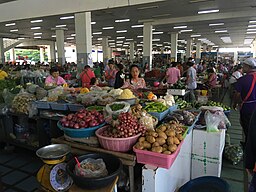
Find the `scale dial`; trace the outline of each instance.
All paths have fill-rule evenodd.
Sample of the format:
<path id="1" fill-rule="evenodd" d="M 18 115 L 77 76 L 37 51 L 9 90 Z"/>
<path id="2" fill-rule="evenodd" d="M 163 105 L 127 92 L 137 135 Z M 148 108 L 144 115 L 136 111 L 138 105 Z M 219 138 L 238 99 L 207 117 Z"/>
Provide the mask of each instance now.
<path id="1" fill-rule="evenodd" d="M 66 163 L 61 163 L 56 165 L 52 168 L 52 169 L 50 173 L 50 180 L 51 186 L 52 186 L 54 190 L 59 191 L 67 191 L 71 186 L 73 182 L 73 181 L 69 175 L 67 174 L 66 169 Z"/>

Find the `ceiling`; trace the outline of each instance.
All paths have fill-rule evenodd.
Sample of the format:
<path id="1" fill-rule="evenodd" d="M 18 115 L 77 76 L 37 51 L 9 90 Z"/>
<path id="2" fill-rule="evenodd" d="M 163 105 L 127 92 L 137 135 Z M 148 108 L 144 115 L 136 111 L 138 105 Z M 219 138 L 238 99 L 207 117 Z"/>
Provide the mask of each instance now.
<path id="1" fill-rule="evenodd" d="M 143 38 L 137 36 L 143 36 L 143 27 L 137 28 L 132 28 L 131 26 L 140 24 L 144 21 L 148 21 L 153 23 L 162 23 L 153 26 L 154 32 L 164 32 L 161 34 L 153 34 L 153 48 L 159 48 L 164 47 L 169 48 L 170 44 L 170 32 L 179 32 L 179 40 L 184 40 L 179 42 L 179 49 L 184 49 L 186 46 L 186 40 L 192 37 L 190 35 L 202 35 L 199 37 L 194 37 L 194 42 L 200 41 L 217 47 L 245 47 L 250 45 L 256 34 L 256 0 L 171 0 L 167 0 L 162 2 L 103 10 L 92 11 L 92 21 L 97 23 L 92 25 L 92 33 L 102 32 L 102 34 L 93 34 L 93 45 L 101 46 L 101 37 L 107 36 L 116 43 L 113 47 L 128 48 L 129 44 L 127 39 L 132 39 L 137 42 L 138 48 L 143 48 L 142 44 Z M 71 35 L 75 33 L 75 28 L 74 19 L 61 20 L 59 17 L 75 15 L 73 14 L 67 14 L 38 18 L 29 19 L 0 23 L 0 36 L 8 38 L 34 38 L 36 35 L 42 39 L 55 41 L 55 32 L 50 30 L 58 25 L 66 25 L 67 31 L 65 31 L 65 42 L 75 45 L 75 37 Z M 210 10 L 213 9 L 219 9 L 219 13 L 203 14 L 198 15 L 197 11 Z M 180 32 L 181 29 L 174 29 L 173 27 L 187 25 L 187 29 L 194 30 L 190 32 Z M 116 23 L 116 19 L 131 19 L 128 22 Z M 249 21 L 255 20 L 255 26 L 248 29 Z M 36 20 L 41 18 L 44 22 L 36 23 L 31 23 L 31 20 Z M 115 29 L 105 30 L 101 28 L 112 26 Z M 223 23 L 223 25 L 210 26 L 208 25 L 217 23 Z M 4 25 L 14 22 L 16 24 L 7 27 Z M 120 30 L 128 30 L 124 33 L 115 33 Z M 41 29 L 32 30 L 31 27 L 41 27 Z M 223 39 L 229 41 L 231 38 L 231 42 L 223 42 Z M 0 0 L 0 4 L 8 1 Z M 117 37 L 125 37 L 125 39 L 117 39 Z M 214 33 L 216 31 L 223 31 L 221 33 Z M 219 19 L 214 19 L 216 15 Z M 38 35 L 34 33 L 43 33 Z M 228 30 L 224 33 L 223 30 Z M 192 20 L 194 18 L 199 20 Z"/>

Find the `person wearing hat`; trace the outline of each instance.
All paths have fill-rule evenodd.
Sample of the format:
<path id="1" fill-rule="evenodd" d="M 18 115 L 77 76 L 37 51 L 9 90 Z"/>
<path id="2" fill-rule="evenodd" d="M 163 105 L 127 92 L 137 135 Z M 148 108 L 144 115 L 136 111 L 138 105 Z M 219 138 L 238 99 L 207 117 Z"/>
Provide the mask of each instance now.
<path id="1" fill-rule="evenodd" d="M 252 58 L 249 58 L 244 61 L 243 66 L 243 71 L 247 74 L 239 78 L 234 86 L 235 91 L 236 91 L 234 100 L 234 104 L 233 106 L 235 110 L 240 104 L 240 121 L 243 131 L 245 135 L 245 143 L 242 142 L 243 147 L 245 147 L 247 141 L 249 122 L 250 124 L 251 117 L 253 113 L 256 108 L 256 59 Z"/>

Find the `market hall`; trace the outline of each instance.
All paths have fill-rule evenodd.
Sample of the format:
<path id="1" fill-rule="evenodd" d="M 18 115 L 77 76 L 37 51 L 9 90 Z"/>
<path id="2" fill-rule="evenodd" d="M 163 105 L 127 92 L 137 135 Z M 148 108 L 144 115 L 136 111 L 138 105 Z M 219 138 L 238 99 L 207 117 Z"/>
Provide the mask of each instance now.
<path id="1" fill-rule="evenodd" d="M 144 191 L 149 192 L 162 191 L 254 191 L 256 183 L 254 174 L 255 154 L 254 129 L 256 94 L 255 85 L 256 51 L 255 35 L 256 31 L 255 2 L 251 0 L 239 2 L 235 0 L 224 1 L 216 0 L 174 0 L 162 1 L 158 0 L 120 1 L 88 1 L 45 0 L 43 4 L 36 1 L 9 0 L 0 2 L 0 53 L 0 106 L 1 111 L 0 118 L 0 172 L 1 178 L 0 191 Z"/>

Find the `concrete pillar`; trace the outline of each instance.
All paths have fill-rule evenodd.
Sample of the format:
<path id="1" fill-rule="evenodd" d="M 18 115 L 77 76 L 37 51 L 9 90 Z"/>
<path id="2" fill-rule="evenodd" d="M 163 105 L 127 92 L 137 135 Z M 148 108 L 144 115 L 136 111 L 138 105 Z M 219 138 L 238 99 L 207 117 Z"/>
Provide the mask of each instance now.
<path id="1" fill-rule="evenodd" d="M 92 68 L 93 63 L 92 62 L 92 43 L 91 16 L 91 12 L 85 12 L 83 13 L 76 13 L 75 16 L 75 24 L 76 40 L 77 60 L 78 74 L 80 74 L 83 69 L 85 65 L 90 65 Z"/>
<path id="2" fill-rule="evenodd" d="M 134 41 L 131 41 L 130 44 L 130 61 L 133 62 L 134 60 L 135 46 L 135 45 Z"/>
<path id="3" fill-rule="evenodd" d="M 56 62 L 56 54 L 55 43 L 53 40 L 49 45 L 47 51 L 48 58 L 48 62 Z"/>
<path id="4" fill-rule="evenodd" d="M 238 52 L 236 51 L 234 51 L 234 64 L 236 65 L 238 62 Z"/>
<path id="5" fill-rule="evenodd" d="M 149 70 L 152 70 L 152 24 L 150 23 L 144 23 L 143 34 L 143 68 L 146 62 L 149 64 Z"/>
<path id="6" fill-rule="evenodd" d="M 175 61 L 175 62 L 177 61 L 177 57 L 178 47 L 177 48 L 178 44 L 178 33 L 171 33 L 171 61 Z"/>
<path id="7" fill-rule="evenodd" d="M 208 46 L 207 48 L 209 53 L 210 52 L 212 51 L 212 46 Z"/>
<path id="8" fill-rule="evenodd" d="M 16 49 L 12 48 L 10 50 L 10 59 L 11 61 L 15 61 L 16 59 L 15 50 Z"/>
<path id="9" fill-rule="evenodd" d="M 196 43 L 196 63 L 199 63 L 201 58 L 201 42 L 199 41 L 197 42 Z"/>
<path id="10" fill-rule="evenodd" d="M 66 64 L 65 63 L 65 57 L 64 42 L 64 30 L 66 29 L 62 29 L 62 28 L 60 29 L 56 29 L 56 37 L 57 47 L 58 63 L 62 65 Z"/>
<path id="11" fill-rule="evenodd" d="M 108 58 L 111 59 L 112 57 L 113 48 L 109 47 L 108 50 Z"/>
<path id="12" fill-rule="evenodd" d="M 207 50 L 207 44 L 204 43 L 203 46 L 203 52 L 206 52 Z"/>
<path id="13" fill-rule="evenodd" d="M 187 46 L 186 53 L 186 59 L 187 61 L 190 56 L 191 58 L 192 44 L 192 39 L 188 39 L 187 41 L 187 45 L 186 48 Z"/>
<path id="14" fill-rule="evenodd" d="M 252 43 L 252 48 L 253 54 L 253 58 L 256 58 L 256 42 L 255 39 Z"/>
<path id="15" fill-rule="evenodd" d="M 104 65 L 106 65 L 109 59 L 109 55 L 108 51 L 109 53 L 108 44 L 108 37 L 103 37 L 102 40 L 102 45 L 103 57 L 103 61 Z"/>
<path id="16" fill-rule="evenodd" d="M 44 47 L 40 47 L 40 63 L 44 62 L 45 58 L 44 57 L 45 48 Z"/>
<path id="17" fill-rule="evenodd" d="M 0 38 L 0 60 L 1 64 L 5 64 L 5 60 L 4 49 L 3 38 Z"/>

